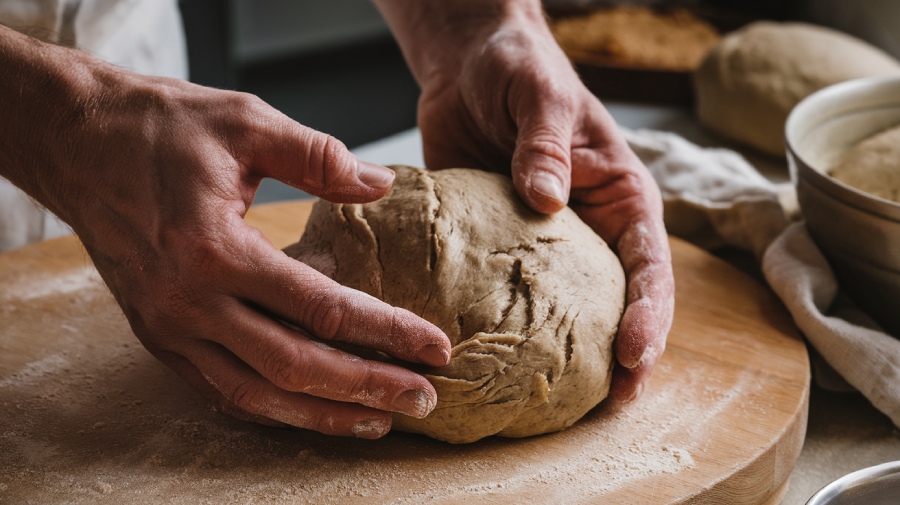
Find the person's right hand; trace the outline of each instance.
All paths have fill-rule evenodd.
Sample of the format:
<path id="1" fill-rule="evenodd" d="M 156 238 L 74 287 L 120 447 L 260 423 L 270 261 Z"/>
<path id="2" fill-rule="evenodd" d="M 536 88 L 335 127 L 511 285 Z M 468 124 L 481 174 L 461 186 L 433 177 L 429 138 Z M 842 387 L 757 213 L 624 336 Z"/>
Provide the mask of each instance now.
<path id="1" fill-rule="evenodd" d="M 436 393 L 427 379 L 400 366 L 362 359 L 325 344 L 338 340 L 381 351 L 403 360 L 441 367 L 449 361 L 450 342 L 438 328 L 409 312 L 342 286 L 283 253 L 243 220 L 262 178 L 269 176 L 334 202 L 364 202 L 378 199 L 390 189 L 394 173 L 383 167 L 358 161 L 339 141 L 296 123 L 251 95 L 211 89 L 172 79 L 143 77 L 103 64 L 77 51 L 42 46 L 41 61 L 27 58 L 28 47 L 15 46 L 15 36 L 4 29 L 1 35 L 8 55 L 25 54 L 12 69 L 19 94 L 0 102 L 9 107 L 2 120 L 15 112 L 27 127 L 3 141 L 25 143 L 7 176 L 72 226 L 145 347 L 223 410 L 238 417 L 270 424 L 285 424 L 329 434 L 373 438 L 383 436 L 391 427 L 391 411 L 423 418 L 436 404 Z M 29 95 L 29 84 L 46 86 L 41 94 Z"/>
<path id="2" fill-rule="evenodd" d="M 550 214 L 568 205 L 618 254 L 627 278 L 626 304 L 614 345 L 616 362 L 609 396 L 617 402 L 629 402 L 638 398 L 663 352 L 674 314 L 674 283 L 669 246 L 664 225 L 661 196 L 653 178 L 627 144 L 611 115 L 582 83 L 547 26 L 539 0 L 456 0 L 452 2 L 416 2 L 414 6 L 400 0 L 377 0 L 398 38 L 422 89 L 418 115 L 426 164 L 431 169 L 458 167 L 480 168 L 510 175 L 520 197 L 535 211 Z"/>

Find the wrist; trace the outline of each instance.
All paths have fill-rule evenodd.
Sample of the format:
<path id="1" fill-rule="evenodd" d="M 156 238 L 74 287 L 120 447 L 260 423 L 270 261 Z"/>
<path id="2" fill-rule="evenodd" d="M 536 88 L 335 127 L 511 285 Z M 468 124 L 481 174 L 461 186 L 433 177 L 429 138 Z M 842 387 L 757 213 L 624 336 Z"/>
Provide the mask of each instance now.
<path id="1" fill-rule="evenodd" d="M 407 0 L 373 0 L 390 26 L 418 83 L 422 87 L 435 75 L 448 72 L 454 73 L 461 67 L 466 56 L 477 53 L 494 35 L 504 29 L 542 32 L 549 35 L 540 0 L 457 0 L 451 1 L 429 0 L 411 2 Z"/>
<path id="2" fill-rule="evenodd" d="M 71 224 L 65 211 L 66 201 L 86 188 L 70 187 L 73 161 L 82 154 L 76 149 L 78 133 L 98 108 L 99 75 L 107 65 L 79 51 L 41 42 L 0 25 L 0 68 L 5 69 L 0 81 L 0 174 L 9 180 L 47 208 Z"/>

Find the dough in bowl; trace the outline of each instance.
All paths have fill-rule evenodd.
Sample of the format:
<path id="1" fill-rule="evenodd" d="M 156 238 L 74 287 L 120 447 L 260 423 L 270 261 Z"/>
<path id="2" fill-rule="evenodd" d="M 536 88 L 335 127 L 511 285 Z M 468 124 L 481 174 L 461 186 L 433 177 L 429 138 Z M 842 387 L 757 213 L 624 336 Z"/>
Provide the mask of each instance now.
<path id="1" fill-rule="evenodd" d="M 895 126 L 863 140 L 845 152 L 829 172 L 832 177 L 850 186 L 880 198 L 900 203 L 900 126 Z"/>
<path id="2" fill-rule="evenodd" d="M 450 365 L 423 371 L 438 393 L 437 407 L 423 420 L 395 414 L 394 427 L 454 443 L 467 443 L 489 436 L 523 437 L 561 430 L 571 425 L 607 396 L 612 370 L 612 344 L 624 306 L 625 278 L 619 260 L 604 242 L 568 208 L 549 217 L 533 212 L 522 203 L 507 177 L 470 169 L 451 169 L 434 172 L 397 165 L 393 189 L 384 199 L 366 204 L 335 204 L 317 201 L 301 241 L 285 251 L 337 281 L 419 315 L 444 330 L 453 345 Z"/>
<path id="3" fill-rule="evenodd" d="M 882 50 L 841 32 L 809 24 L 760 21 L 728 35 L 710 52 L 694 75 L 697 114 L 701 123 L 723 136 L 777 156 L 784 156 L 784 124 L 791 109 L 806 96 L 831 84 L 862 77 L 900 74 L 900 63 Z"/>

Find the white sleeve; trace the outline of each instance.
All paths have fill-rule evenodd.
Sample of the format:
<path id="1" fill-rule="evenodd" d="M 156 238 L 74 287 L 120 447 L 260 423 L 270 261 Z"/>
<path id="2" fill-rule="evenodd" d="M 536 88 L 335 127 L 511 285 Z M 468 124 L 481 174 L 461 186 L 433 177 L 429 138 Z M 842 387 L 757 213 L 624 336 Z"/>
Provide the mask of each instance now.
<path id="1" fill-rule="evenodd" d="M 77 47 L 116 65 L 142 74 L 164 76 L 186 79 L 188 74 L 186 45 L 177 0 L 81 0 L 73 21 Z"/>

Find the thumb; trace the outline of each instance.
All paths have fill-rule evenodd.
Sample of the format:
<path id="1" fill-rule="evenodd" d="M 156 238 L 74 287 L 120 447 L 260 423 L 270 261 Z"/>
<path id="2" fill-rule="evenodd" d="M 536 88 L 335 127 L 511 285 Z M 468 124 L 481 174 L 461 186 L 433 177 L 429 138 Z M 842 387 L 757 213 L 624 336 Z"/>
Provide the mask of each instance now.
<path id="1" fill-rule="evenodd" d="M 537 113 L 530 120 L 521 125 L 512 159 L 511 171 L 513 182 L 519 194 L 532 209 L 542 213 L 552 213 L 561 210 L 567 204 L 571 182 L 571 129 L 560 129 L 559 125 L 570 126 L 569 121 L 561 121 L 558 113 L 553 115 Z"/>
<path id="2" fill-rule="evenodd" d="M 376 200 L 384 196 L 391 188 L 395 175 L 393 171 L 385 167 L 359 160 L 350 152 L 342 142 L 331 136 L 307 127 L 279 114 L 279 117 L 265 125 L 259 135 L 254 136 L 256 141 L 252 147 L 250 169 L 255 175 L 273 178 L 324 199 L 338 203 L 362 203 Z"/>

